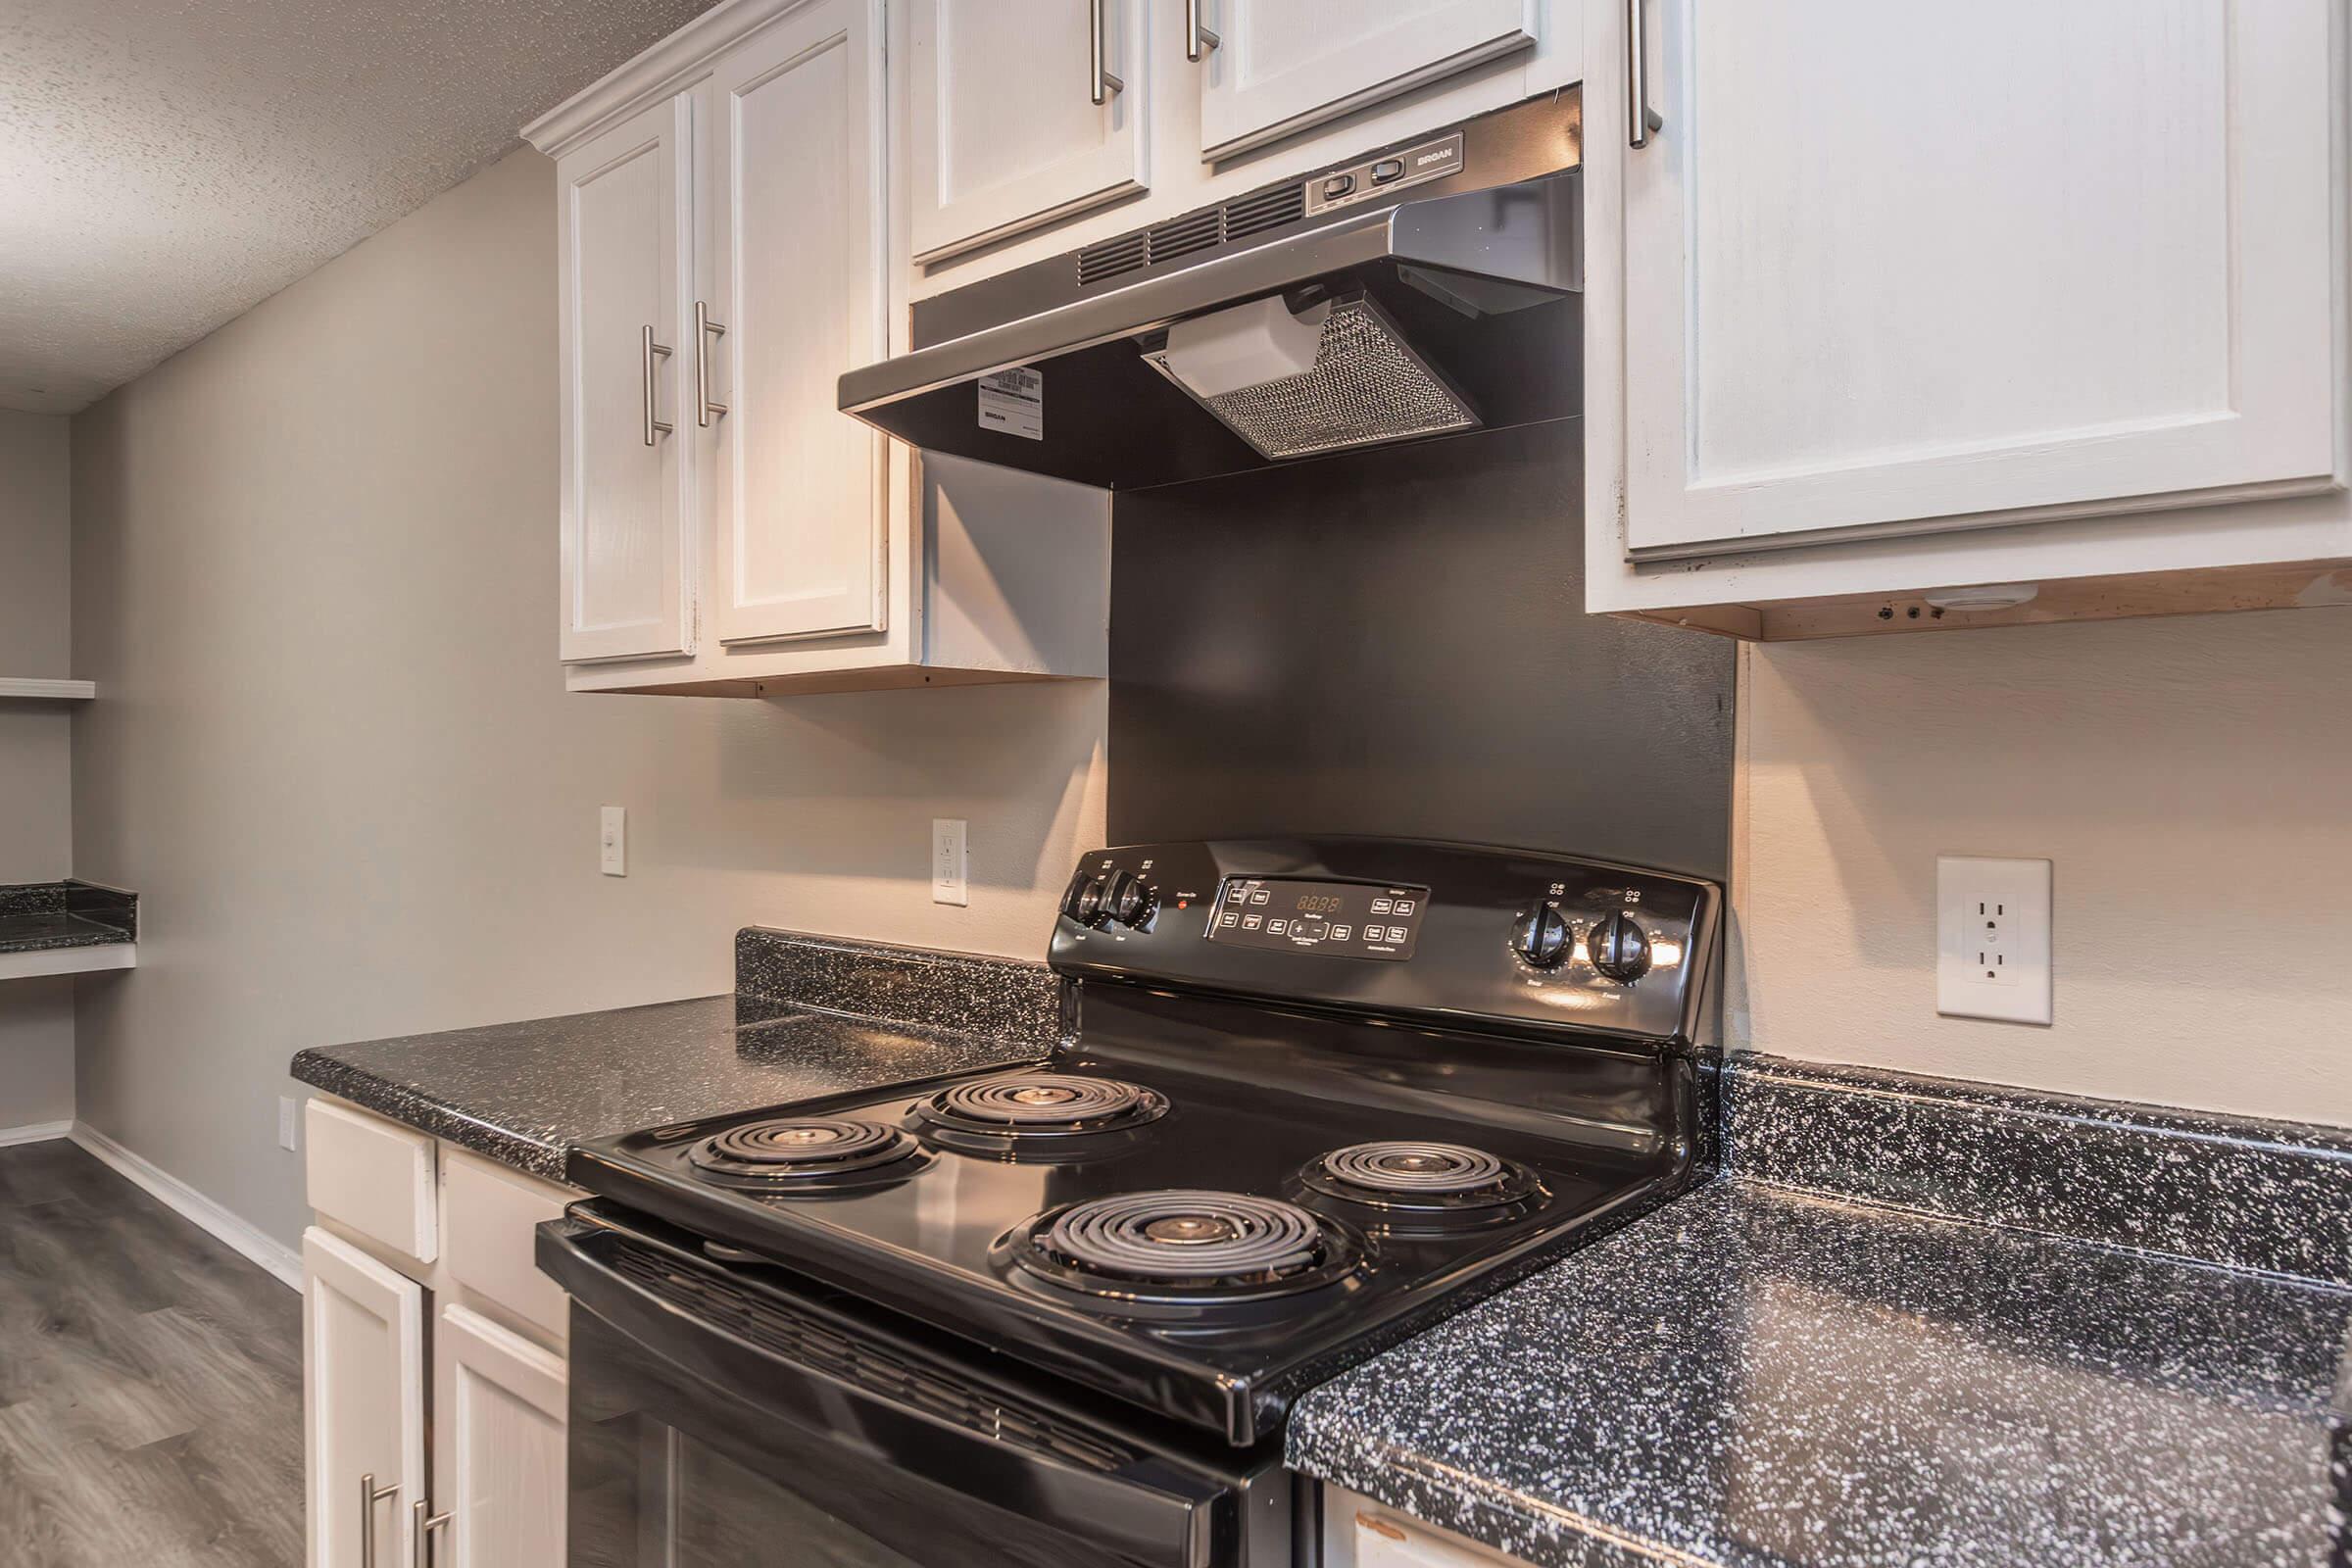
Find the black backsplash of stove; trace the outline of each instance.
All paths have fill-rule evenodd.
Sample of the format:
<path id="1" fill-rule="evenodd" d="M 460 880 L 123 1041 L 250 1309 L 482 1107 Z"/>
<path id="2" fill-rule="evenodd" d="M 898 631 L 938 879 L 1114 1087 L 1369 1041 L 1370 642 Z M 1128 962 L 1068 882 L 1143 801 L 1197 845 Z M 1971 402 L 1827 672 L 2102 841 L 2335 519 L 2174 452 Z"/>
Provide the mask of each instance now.
<path id="1" fill-rule="evenodd" d="M 1293 834 L 1364 834 L 1489 842 L 1644 864 L 1719 879 L 1727 873 L 1736 649 L 1727 639 L 1586 614 L 1583 608 L 1581 420 L 1574 419 L 1364 452 L 1119 496 L 1114 502 L 1107 824 L 1111 843 Z"/>

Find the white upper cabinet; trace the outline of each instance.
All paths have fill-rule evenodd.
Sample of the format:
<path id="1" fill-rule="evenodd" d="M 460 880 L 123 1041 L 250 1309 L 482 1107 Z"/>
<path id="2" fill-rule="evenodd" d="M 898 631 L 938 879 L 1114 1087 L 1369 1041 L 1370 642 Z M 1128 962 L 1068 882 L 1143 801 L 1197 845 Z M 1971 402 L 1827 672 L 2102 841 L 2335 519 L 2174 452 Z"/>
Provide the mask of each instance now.
<path id="1" fill-rule="evenodd" d="M 933 467 L 839 409 L 839 376 L 906 346 L 907 124 L 909 85 L 885 75 L 884 0 L 723 0 L 524 130 L 556 162 L 561 192 L 563 637 L 567 689 L 742 697 L 1102 675 L 1106 658 L 1108 504 L 1102 494 L 1039 479 L 1018 499 L 939 479 Z M 908 2 L 892 24 L 923 26 L 941 51 L 931 95 L 947 128 L 931 187 L 999 206 L 1097 198 L 1141 180 L 1142 0 L 1103 0 L 1103 105 L 1090 103 L 1089 4 Z M 1062 60 L 1068 93 L 1043 91 L 1045 61 Z"/>
<path id="2" fill-rule="evenodd" d="M 1622 401 L 1595 428 L 1596 521 L 1621 523 L 1624 552 L 1637 560 L 1708 555 L 2313 492 L 2337 485 L 2341 197 L 2333 181 L 2337 0 L 1990 0 L 1959 7 L 1846 0 L 1642 0 L 1647 94 L 1663 124 L 1637 150 L 1627 93 L 1627 0 L 1589 0 L 1587 121 L 1595 396 Z"/>
<path id="3" fill-rule="evenodd" d="M 1228 159 L 1490 60 L 1530 47 L 1538 40 L 1538 0 L 1193 0 L 1185 7 L 1187 55 L 1200 59 L 1200 157 L 1205 161 Z"/>
<path id="4" fill-rule="evenodd" d="M 905 132 L 893 162 L 911 220 L 898 259 L 911 264 L 910 298 L 941 292 L 1338 164 L 1579 81 L 1584 66 L 1583 0 L 893 0 L 891 67 L 896 122 Z M 1108 69 L 1124 85 L 1094 104 L 1096 17 Z"/>
<path id="5" fill-rule="evenodd" d="M 908 0 L 907 114 L 911 145 L 906 149 L 913 257 L 918 264 L 944 259 L 1148 188 L 1150 57 L 1146 0 Z"/>
<path id="6" fill-rule="evenodd" d="M 693 130 L 691 99 L 680 96 L 658 103 L 565 154 L 557 168 L 561 196 L 561 658 L 570 662 L 683 653 L 690 648 L 687 599 L 693 468 L 677 434 L 682 282 L 693 274 L 687 197 Z"/>
<path id="7" fill-rule="evenodd" d="M 716 63 L 713 80 L 717 233 L 711 246 L 717 311 L 707 309 L 689 401 L 718 435 L 717 634 L 722 641 L 816 636 L 882 627 L 881 558 L 886 539 L 886 439 L 836 409 L 840 372 L 885 356 L 887 341 L 883 259 L 884 95 L 880 56 L 864 0 L 826 0 L 790 13 Z"/>

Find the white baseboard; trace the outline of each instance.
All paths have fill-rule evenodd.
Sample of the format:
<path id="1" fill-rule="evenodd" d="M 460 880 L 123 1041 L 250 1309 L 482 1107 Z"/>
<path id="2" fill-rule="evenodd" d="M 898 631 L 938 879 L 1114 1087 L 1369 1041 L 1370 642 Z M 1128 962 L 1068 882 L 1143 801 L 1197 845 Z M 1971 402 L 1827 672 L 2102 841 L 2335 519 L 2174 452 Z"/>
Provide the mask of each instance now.
<path id="1" fill-rule="evenodd" d="M 56 1121 L 0 1129 L 0 1148 L 54 1140 L 68 1137 L 74 1125 L 71 1121 Z"/>
<path id="2" fill-rule="evenodd" d="M 186 1184 L 85 1123 L 59 1124 L 73 1142 L 181 1215 L 293 1289 L 302 1290 L 305 1271 L 299 1254 Z"/>

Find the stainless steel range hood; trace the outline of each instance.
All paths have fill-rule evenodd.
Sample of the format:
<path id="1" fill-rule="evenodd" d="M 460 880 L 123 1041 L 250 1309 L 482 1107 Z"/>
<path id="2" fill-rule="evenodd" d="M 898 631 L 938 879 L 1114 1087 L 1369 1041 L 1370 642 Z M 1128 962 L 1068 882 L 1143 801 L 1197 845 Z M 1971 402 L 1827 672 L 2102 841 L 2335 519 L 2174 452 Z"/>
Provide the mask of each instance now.
<path id="1" fill-rule="evenodd" d="M 840 377 L 840 408 L 921 448 L 1126 490 L 1227 473 L 1353 447 L 1566 417 L 1580 412 L 1581 104 L 1573 88 L 915 303 L 909 352 Z"/>

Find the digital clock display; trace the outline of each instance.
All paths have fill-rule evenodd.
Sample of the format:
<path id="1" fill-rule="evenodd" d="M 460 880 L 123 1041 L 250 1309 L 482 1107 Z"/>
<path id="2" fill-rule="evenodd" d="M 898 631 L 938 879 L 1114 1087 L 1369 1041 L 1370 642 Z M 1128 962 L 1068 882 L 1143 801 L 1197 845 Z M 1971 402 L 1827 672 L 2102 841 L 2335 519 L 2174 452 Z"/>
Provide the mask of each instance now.
<path id="1" fill-rule="evenodd" d="M 1428 901 L 1428 888 L 1406 885 L 1240 877 L 1226 879 L 1209 922 L 1209 940 L 1255 948 L 1395 961 L 1411 956 Z"/>

